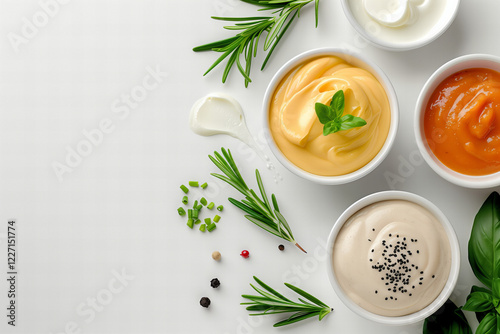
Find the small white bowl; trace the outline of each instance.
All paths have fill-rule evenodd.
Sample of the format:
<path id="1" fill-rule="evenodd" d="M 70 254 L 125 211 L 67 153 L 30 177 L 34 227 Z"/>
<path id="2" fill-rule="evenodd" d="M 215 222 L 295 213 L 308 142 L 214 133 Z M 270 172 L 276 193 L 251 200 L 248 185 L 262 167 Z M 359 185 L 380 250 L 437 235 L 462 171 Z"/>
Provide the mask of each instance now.
<path id="1" fill-rule="evenodd" d="M 436 23 L 428 33 L 423 35 L 419 38 L 412 41 L 400 42 L 396 42 L 387 38 L 386 39 L 376 35 L 377 30 L 381 28 L 379 24 L 372 20 L 368 21 L 364 27 L 356 18 L 351 7 L 350 0 L 341 0 L 344 13 L 351 24 L 359 34 L 372 44 L 383 49 L 393 51 L 406 51 L 422 47 L 432 42 L 442 35 L 447 30 L 454 20 L 457 15 L 460 3 L 460 0 L 448 0 L 441 19 Z M 357 5 L 361 5 L 364 0 L 355 0 Z M 404 33 L 402 29 L 398 30 Z M 370 29 L 374 32 L 369 32 Z"/>
<path id="2" fill-rule="evenodd" d="M 264 116 L 263 125 L 266 139 L 271 150 L 280 163 L 293 173 L 303 178 L 320 184 L 329 185 L 336 185 L 348 183 L 364 177 L 376 168 L 385 158 L 388 154 L 394 142 L 397 132 L 399 121 L 399 108 L 396 93 L 389 79 L 381 69 L 375 64 L 363 56 L 354 52 L 345 49 L 335 48 L 320 48 L 305 52 L 296 56 L 283 65 L 273 77 L 266 90 L 263 103 Z M 343 59 L 354 66 L 368 70 L 380 82 L 386 93 L 389 101 L 391 115 L 390 128 L 385 143 L 376 156 L 367 164 L 354 172 L 343 175 L 335 176 L 323 176 L 310 173 L 298 167 L 288 160 L 277 146 L 274 140 L 269 127 L 269 105 L 275 90 L 285 75 L 298 65 L 310 59 L 326 55 L 336 56 Z"/>
<path id="3" fill-rule="evenodd" d="M 445 79 L 451 75 L 462 70 L 472 68 L 487 68 L 500 72 L 500 57 L 484 54 L 472 54 L 459 57 L 452 60 L 443 65 L 431 75 L 423 87 L 418 97 L 416 105 L 415 114 L 414 128 L 417 145 L 424 159 L 431 168 L 439 175 L 448 181 L 457 185 L 468 188 L 488 188 L 495 187 L 500 185 L 500 172 L 486 175 L 474 176 L 459 173 L 451 169 L 442 163 L 434 154 L 430 148 L 425 135 L 424 126 L 424 117 L 429 98 L 440 83 Z"/>
<path id="4" fill-rule="evenodd" d="M 354 312 L 364 318 L 380 323 L 390 325 L 409 325 L 421 321 L 436 312 L 446 301 L 451 294 L 457 282 L 460 266 L 460 250 L 458 240 L 455 232 L 452 226 L 444 214 L 432 203 L 428 200 L 418 195 L 412 193 L 400 191 L 384 191 L 369 195 L 359 200 L 346 209 L 343 213 L 337 220 L 330 233 L 327 245 L 329 257 L 329 262 L 328 273 L 329 279 L 337 295 L 346 306 Z M 375 203 L 387 200 L 404 200 L 418 204 L 432 213 L 442 224 L 450 243 L 451 255 L 451 265 L 448 279 L 443 289 L 436 299 L 426 307 L 419 311 L 408 315 L 391 317 L 379 315 L 368 311 L 352 301 L 342 289 L 336 278 L 332 263 L 333 263 L 333 248 L 337 235 L 346 221 L 357 212 L 363 208 Z"/>

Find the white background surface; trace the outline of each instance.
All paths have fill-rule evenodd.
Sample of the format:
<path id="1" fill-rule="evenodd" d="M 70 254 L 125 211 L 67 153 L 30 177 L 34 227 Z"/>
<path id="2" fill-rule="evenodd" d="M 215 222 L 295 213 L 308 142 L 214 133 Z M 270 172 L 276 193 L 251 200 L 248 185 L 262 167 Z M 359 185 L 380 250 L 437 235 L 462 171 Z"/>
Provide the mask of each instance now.
<path id="1" fill-rule="evenodd" d="M 366 45 L 348 23 L 337 0 L 321 0 L 319 26 L 315 30 L 313 7 L 306 8 L 283 40 L 265 70 L 259 71 L 263 53 L 254 62 L 251 86 L 246 89 L 235 67 L 226 86 L 220 83 L 222 67 L 205 77 L 201 76 L 216 58 L 216 53 L 192 53 L 191 47 L 230 35 L 210 15 L 253 16 L 256 8 L 234 0 L 69 1 L 57 9 L 54 16 L 14 50 L 8 34 L 22 35 L 22 27 L 42 10 L 38 1 L 1 0 L 0 9 L 0 311 L 0 333 L 298 333 L 421 333 L 421 324 L 401 328 L 379 325 L 360 318 L 342 305 L 329 284 L 323 245 L 337 216 L 354 201 L 373 192 L 391 189 L 385 177 L 389 173 L 400 174 L 404 181 L 394 184 L 396 189 L 410 191 L 426 197 L 442 209 L 456 229 L 462 248 L 462 269 L 452 300 L 462 306 L 472 284 L 477 284 L 467 260 L 466 247 L 473 218 L 491 190 L 466 190 L 442 180 L 425 163 L 400 171 L 401 162 L 418 158 L 413 132 L 414 105 L 421 87 L 434 70 L 450 59 L 467 53 L 500 53 L 498 38 L 500 2 L 463 0 L 458 16 L 448 31 L 431 45 L 410 52 L 394 53 Z M 401 119 L 397 141 L 387 160 L 369 176 L 345 186 L 320 186 L 298 178 L 273 160 L 284 180 L 277 184 L 263 162 L 237 140 L 225 136 L 199 137 L 188 130 L 188 114 L 194 101 L 210 92 L 221 91 L 232 95 L 242 104 L 250 131 L 257 137 L 262 135 L 261 101 L 268 81 L 284 62 L 303 51 L 326 46 L 347 47 L 367 55 L 385 71 L 394 85 L 400 101 Z M 221 145 L 232 149 L 243 175 L 254 187 L 253 170 L 259 167 L 269 192 L 275 192 L 298 240 L 309 252 L 306 256 L 287 243 L 284 253 L 276 250 L 281 241 L 254 226 L 226 201 L 237 192 L 216 182 L 208 173 L 217 171 L 206 156 Z M 322 323 L 312 319 L 288 328 L 271 328 L 280 316 L 248 319 L 248 313 L 239 305 L 242 293 L 249 293 L 252 274 L 277 288 L 285 281 L 296 284 L 336 308 Z M 205 195 L 226 207 L 216 232 L 210 234 L 188 229 L 176 212 L 182 196 L 179 185 L 193 179 L 212 182 Z M 6 325 L 6 231 L 8 218 L 17 219 L 19 248 L 18 315 L 16 328 Z M 96 129 L 104 118 L 112 122 L 112 129 L 60 183 L 51 165 L 65 162 L 67 153 L 85 139 L 82 131 Z M 123 107 L 120 98 L 142 83 L 150 68 L 169 73 L 129 114 L 112 112 L 114 102 Z M 116 273 L 124 271 L 131 277 L 118 293 L 107 293 Z M 109 297 L 93 316 L 87 303 L 96 297 Z M 197 304 L 202 296 L 209 296 L 213 303 L 207 311 Z M 217 290 L 210 288 L 209 281 L 217 276 L 223 285 Z M 213 250 L 221 251 L 223 259 L 219 264 L 210 258 Z M 248 249 L 252 256 L 246 260 L 238 256 L 241 250 Z M 476 327 L 472 313 L 466 315 Z"/>

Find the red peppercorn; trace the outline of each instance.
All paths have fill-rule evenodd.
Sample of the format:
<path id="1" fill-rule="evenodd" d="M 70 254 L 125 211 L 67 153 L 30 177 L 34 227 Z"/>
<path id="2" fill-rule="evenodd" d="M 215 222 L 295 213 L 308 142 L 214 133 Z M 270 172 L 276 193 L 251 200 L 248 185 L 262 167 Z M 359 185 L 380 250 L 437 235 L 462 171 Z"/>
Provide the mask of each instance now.
<path id="1" fill-rule="evenodd" d="M 248 258 L 249 256 L 249 251 L 245 250 L 243 250 L 240 255 L 245 258 Z"/>

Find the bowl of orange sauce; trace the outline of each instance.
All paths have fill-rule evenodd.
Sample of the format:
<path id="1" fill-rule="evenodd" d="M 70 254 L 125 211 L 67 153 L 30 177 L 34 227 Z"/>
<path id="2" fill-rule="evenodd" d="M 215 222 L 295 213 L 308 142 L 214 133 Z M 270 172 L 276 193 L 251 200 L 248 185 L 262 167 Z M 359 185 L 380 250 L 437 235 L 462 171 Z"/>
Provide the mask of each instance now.
<path id="1" fill-rule="evenodd" d="M 453 59 L 436 70 L 424 85 L 417 100 L 415 118 L 415 133 L 418 147 L 424 159 L 435 172 L 448 181 L 463 187 L 474 188 L 487 188 L 500 185 L 500 57 L 484 54 L 472 54 Z"/>

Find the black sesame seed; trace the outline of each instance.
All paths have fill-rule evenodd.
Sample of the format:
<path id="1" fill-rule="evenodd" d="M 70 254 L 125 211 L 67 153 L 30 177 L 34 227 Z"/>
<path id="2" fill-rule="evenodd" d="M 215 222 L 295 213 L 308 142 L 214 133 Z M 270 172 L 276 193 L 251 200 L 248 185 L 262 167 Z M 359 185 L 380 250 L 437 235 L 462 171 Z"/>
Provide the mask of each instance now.
<path id="1" fill-rule="evenodd" d="M 375 231 L 375 228 L 372 228 L 372 231 Z"/>
<path id="2" fill-rule="evenodd" d="M 435 275 L 432 275 L 432 278 L 435 278 Z"/>
<path id="3" fill-rule="evenodd" d="M 417 250 L 416 253 L 419 254 L 419 250 Z"/>
<path id="4" fill-rule="evenodd" d="M 419 282 L 419 285 L 422 285 L 422 282 Z"/>
<path id="5" fill-rule="evenodd" d="M 375 294 L 378 294 L 378 292 L 379 291 L 375 290 Z"/>
<path id="6" fill-rule="evenodd" d="M 387 296 L 386 298 L 385 296 L 385 300 L 388 300 Z"/>
<path id="7" fill-rule="evenodd" d="M 420 274 L 423 274 L 425 272 L 421 271 L 420 270 Z"/>
<path id="8" fill-rule="evenodd" d="M 393 236 L 391 235 L 393 234 L 389 234 L 389 237 Z"/>

